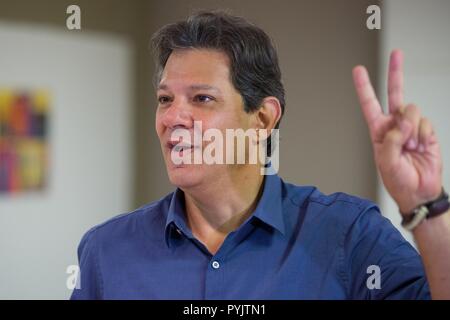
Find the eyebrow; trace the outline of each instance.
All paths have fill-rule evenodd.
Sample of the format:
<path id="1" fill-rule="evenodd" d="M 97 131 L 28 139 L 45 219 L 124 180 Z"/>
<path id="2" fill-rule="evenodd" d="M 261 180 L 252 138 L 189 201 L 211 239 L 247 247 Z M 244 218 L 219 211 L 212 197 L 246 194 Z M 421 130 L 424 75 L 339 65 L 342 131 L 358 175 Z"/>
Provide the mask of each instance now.
<path id="1" fill-rule="evenodd" d="M 220 93 L 222 91 L 218 88 L 210 85 L 204 84 L 195 84 L 190 86 L 189 85 L 188 89 L 193 90 L 209 90 L 216 91 Z M 161 84 L 156 88 L 159 90 L 168 90 L 168 86 L 165 84 Z"/>

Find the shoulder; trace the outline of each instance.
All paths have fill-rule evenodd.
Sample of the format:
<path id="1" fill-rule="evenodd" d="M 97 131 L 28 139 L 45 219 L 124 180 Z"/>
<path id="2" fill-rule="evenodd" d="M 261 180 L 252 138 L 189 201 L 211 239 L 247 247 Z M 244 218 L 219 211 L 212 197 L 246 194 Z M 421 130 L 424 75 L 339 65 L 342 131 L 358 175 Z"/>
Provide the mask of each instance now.
<path id="1" fill-rule="evenodd" d="M 314 186 L 299 186 L 287 183 L 283 183 L 284 193 L 284 198 L 289 200 L 289 204 L 298 207 L 299 210 L 305 212 L 305 219 L 313 219 L 317 222 L 318 220 L 331 221 L 335 226 L 339 225 L 347 229 L 357 220 L 363 216 L 367 215 L 369 219 L 375 219 L 382 218 L 379 207 L 373 201 L 355 195 L 351 195 L 343 192 L 338 192 L 330 194 L 326 194 Z"/>
<path id="2" fill-rule="evenodd" d="M 327 195 L 316 189 L 310 196 L 308 199 L 308 203 L 310 210 L 317 214 L 325 213 L 348 227 L 354 223 L 357 220 L 361 219 L 363 216 L 369 219 L 377 219 L 382 217 L 379 207 L 371 200 L 341 192 L 338 192 Z"/>
<path id="3" fill-rule="evenodd" d="M 102 244 L 115 243 L 117 244 L 123 241 L 127 241 L 141 234 L 142 227 L 147 226 L 150 231 L 160 227 L 160 226 L 164 226 L 171 197 L 172 197 L 173 193 L 171 193 L 156 201 L 149 203 L 130 212 L 124 213 L 111 218 L 89 229 L 82 237 L 78 250 L 79 257 L 80 256 L 85 247 L 100 243 Z"/>

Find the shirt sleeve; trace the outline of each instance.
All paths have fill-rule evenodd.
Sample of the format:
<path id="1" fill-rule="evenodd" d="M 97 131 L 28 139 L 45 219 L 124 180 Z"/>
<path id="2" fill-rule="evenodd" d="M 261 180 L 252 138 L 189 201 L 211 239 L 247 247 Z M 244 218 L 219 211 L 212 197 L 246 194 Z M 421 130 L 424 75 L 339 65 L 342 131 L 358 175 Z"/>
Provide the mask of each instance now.
<path id="1" fill-rule="evenodd" d="M 80 270 L 78 276 L 79 277 L 78 281 L 79 285 L 74 289 L 71 296 L 70 300 L 90 300 L 101 299 L 102 295 L 101 278 L 98 266 L 97 254 L 95 238 L 95 229 L 90 229 L 83 237 L 78 247 L 78 258 Z"/>
<path id="2" fill-rule="evenodd" d="M 387 218 L 383 217 L 376 206 L 371 206 L 361 212 L 350 228 L 345 239 L 345 260 L 350 299 L 431 299 L 430 293 L 421 257 L 412 245 L 407 241 L 403 237 Z"/>

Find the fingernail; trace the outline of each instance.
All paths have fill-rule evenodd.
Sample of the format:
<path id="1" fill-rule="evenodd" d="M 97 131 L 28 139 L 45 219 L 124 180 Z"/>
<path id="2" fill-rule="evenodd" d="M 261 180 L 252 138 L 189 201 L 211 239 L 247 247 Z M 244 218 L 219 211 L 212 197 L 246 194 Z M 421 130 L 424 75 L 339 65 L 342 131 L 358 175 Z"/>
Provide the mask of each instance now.
<path id="1" fill-rule="evenodd" d="M 415 149 L 416 149 L 417 145 L 417 143 L 415 139 L 409 139 L 407 143 L 407 148 L 412 150 Z"/>
<path id="2" fill-rule="evenodd" d="M 421 153 L 423 153 L 425 151 L 425 147 L 424 144 L 420 143 L 418 147 L 418 151 Z"/>

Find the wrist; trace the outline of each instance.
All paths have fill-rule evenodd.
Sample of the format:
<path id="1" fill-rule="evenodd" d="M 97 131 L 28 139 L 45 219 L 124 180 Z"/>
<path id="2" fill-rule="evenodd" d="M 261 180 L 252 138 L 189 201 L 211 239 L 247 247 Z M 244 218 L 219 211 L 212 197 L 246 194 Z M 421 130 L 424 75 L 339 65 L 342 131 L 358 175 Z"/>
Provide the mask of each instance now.
<path id="1" fill-rule="evenodd" d="M 439 236 L 440 232 L 438 231 L 443 227 L 449 230 L 450 224 L 450 209 L 444 213 L 432 219 L 426 219 L 421 223 L 414 229 L 412 231 L 413 236 L 416 238 L 422 234 L 424 233 L 431 234 L 435 236 Z"/>
<path id="2" fill-rule="evenodd" d="M 424 220 L 436 217 L 440 215 L 444 214 L 449 211 L 450 207 L 449 197 L 443 188 L 442 188 L 439 196 L 433 200 L 424 203 L 418 206 L 413 209 L 408 213 L 406 213 L 400 209 L 403 217 L 402 226 L 409 231 L 413 230 L 421 224 Z"/>
<path id="3" fill-rule="evenodd" d="M 437 189 L 437 186 L 434 192 L 426 197 L 423 197 L 415 199 L 410 199 L 412 198 L 396 201 L 397 204 L 400 212 L 402 216 L 406 216 L 411 214 L 413 210 L 422 205 L 428 203 L 435 201 L 441 196 L 444 190 L 442 186 L 438 188 Z"/>

